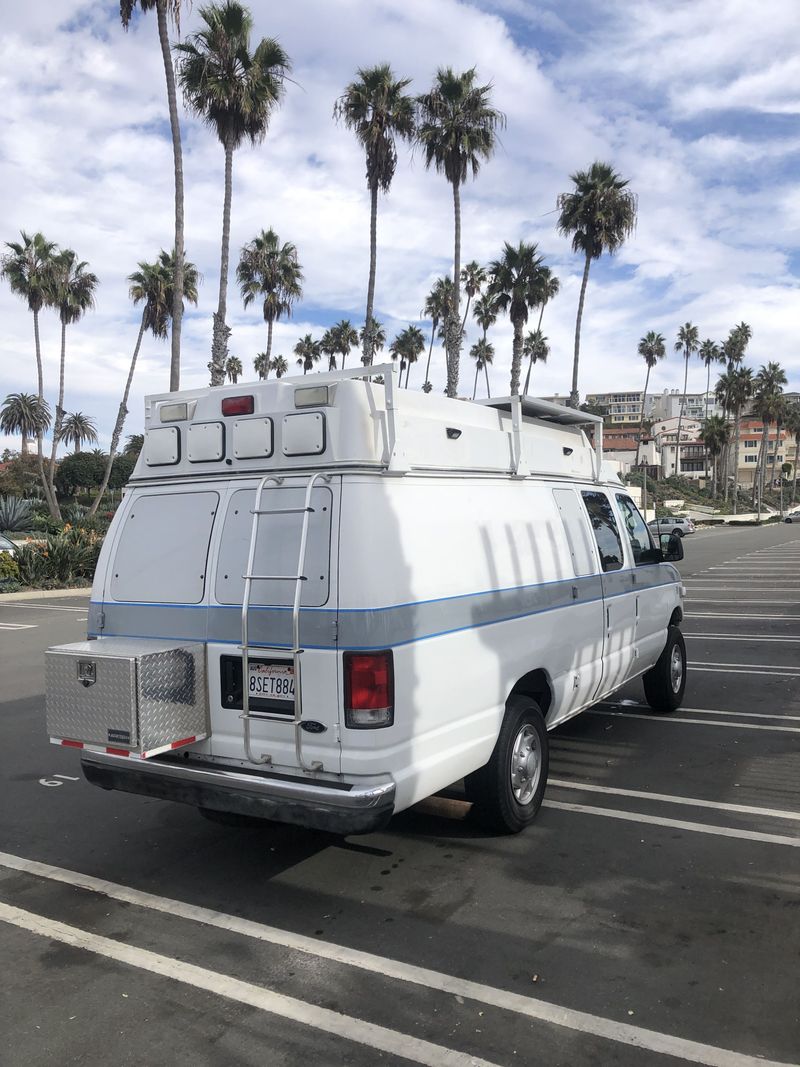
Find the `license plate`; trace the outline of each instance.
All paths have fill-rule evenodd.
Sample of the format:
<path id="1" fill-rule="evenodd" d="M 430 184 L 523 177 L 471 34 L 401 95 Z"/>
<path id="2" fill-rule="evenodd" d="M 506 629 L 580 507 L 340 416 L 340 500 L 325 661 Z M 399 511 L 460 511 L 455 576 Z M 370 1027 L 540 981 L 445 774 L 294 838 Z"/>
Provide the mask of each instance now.
<path id="1" fill-rule="evenodd" d="M 249 663 L 249 697 L 272 699 L 293 702 L 295 695 L 294 666 L 273 664 Z"/>

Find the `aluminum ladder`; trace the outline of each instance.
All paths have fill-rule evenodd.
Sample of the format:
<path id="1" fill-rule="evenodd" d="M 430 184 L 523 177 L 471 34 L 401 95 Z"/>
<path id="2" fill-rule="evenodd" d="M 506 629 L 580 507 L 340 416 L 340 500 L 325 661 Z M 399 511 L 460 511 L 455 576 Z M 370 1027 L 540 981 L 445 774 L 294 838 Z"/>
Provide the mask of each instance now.
<path id="1" fill-rule="evenodd" d="M 308 764 L 303 760 L 301 727 L 302 721 L 302 656 L 304 649 L 300 647 L 300 615 L 302 584 L 307 577 L 304 573 L 310 515 L 316 510 L 310 505 L 314 486 L 321 481 L 330 482 L 332 475 L 326 472 L 318 472 L 311 475 L 306 483 L 303 507 L 268 509 L 261 507 L 265 486 L 272 481 L 281 486 L 285 480 L 283 476 L 268 474 L 261 478 L 256 490 L 246 571 L 244 575 L 244 589 L 241 620 L 242 638 L 240 649 L 242 653 L 242 712 L 244 747 L 249 762 L 266 765 L 272 762 L 271 754 L 255 755 L 252 749 L 251 724 L 253 720 L 278 722 L 294 727 L 296 757 L 298 765 L 307 773 L 324 769 L 318 760 Z M 292 611 L 292 647 L 256 645 L 249 644 L 249 620 L 252 583 L 257 582 L 293 582 L 295 588 Z M 294 679 L 294 713 L 291 719 L 282 714 L 271 712 L 251 712 L 250 707 L 249 680 L 249 664 L 252 653 L 262 654 L 266 652 L 291 653 Z M 291 575 L 254 574 L 256 546 L 261 515 L 297 514 L 302 515 L 302 522 L 296 573 Z"/>

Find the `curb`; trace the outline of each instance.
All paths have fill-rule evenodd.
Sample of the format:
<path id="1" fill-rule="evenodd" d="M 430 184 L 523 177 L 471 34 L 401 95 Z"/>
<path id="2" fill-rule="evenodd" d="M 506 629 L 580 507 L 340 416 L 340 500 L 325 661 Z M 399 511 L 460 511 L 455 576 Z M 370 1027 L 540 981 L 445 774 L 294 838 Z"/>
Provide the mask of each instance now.
<path id="1" fill-rule="evenodd" d="M 0 594 L 0 604 L 18 601 L 53 598 L 58 598 L 90 596 L 91 591 L 91 587 L 75 587 L 77 588 L 46 590 L 34 590 L 10 593 Z"/>

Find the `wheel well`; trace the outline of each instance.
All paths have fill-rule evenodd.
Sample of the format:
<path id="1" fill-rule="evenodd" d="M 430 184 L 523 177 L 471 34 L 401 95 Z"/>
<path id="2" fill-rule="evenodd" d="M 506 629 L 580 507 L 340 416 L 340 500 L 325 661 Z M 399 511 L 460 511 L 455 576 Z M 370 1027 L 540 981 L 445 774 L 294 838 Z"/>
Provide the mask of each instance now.
<path id="1" fill-rule="evenodd" d="M 547 674 L 543 669 L 537 669 L 527 673 L 516 682 L 511 691 L 511 695 L 520 693 L 528 696 L 536 700 L 546 718 L 552 702 L 552 692 Z"/>
<path id="2" fill-rule="evenodd" d="M 673 612 L 670 621 L 669 625 L 679 625 L 683 618 L 683 612 L 680 607 L 676 607 Z"/>

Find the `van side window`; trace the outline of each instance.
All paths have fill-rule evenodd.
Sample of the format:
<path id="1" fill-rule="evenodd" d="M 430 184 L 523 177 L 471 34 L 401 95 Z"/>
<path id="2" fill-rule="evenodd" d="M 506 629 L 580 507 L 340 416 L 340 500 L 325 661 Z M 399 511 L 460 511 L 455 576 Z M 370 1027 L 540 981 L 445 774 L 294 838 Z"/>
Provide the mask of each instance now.
<path id="1" fill-rule="evenodd" d="M 553 488 L 553 496 L 558 509 L 571 557 L 575 576 L 580 577 L 596 573 L 596 562 L 592 545 L 592 537 L 588 529 L 583 508 L 576 492 L 571 488 Z"/>
<path id="2" fill-rule="evenodd" d="M 610 500 L 603 492 L 583 491 L 582 497 L 589 516 L 596 542 L 599 550 L 602 568 L 604 572 L 622 569 L 624 556 L 616 521 Z"/>
<path id="3" fill-rule="evenodd" d="M 653 547 L 649 530 L 643 518 L 631 499 L 627 495 L 617 494 L 616 498 L 622 519 L 623 526 L 628 537 L 635 563 L 638 566 L 653 561 L 648 559 L 642 560 L 642 555 Z"/>

